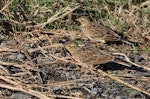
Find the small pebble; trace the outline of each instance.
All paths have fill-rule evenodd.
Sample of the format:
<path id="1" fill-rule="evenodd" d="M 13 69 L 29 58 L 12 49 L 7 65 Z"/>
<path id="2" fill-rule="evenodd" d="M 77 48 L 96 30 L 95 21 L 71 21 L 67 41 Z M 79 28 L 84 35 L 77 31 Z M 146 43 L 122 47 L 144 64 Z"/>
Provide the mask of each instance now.
<path id="1" fill-rule="evenodd" d="M 17 59 L 20 60 L 24 60 L 25 59 L 25 55 L 20 53 L 17 55 Z"/>
<path id="2" fill-rule="evenodd" d="M 6 47 L 7 46 L 6 42 L 2 42 L 0 45 L 0 48 Z"/>
<path id="3" fill-rule="evenodd" d="M 2 36 L 2 33 L 0 33 L 0 37 L 1 39 L 5 39 L 6 38 L 3 34 Z"/>
<path id="4" fill-rule="evenodd" d="M 70 73 L 68 72 L 66 72 L 65 76 L 67 77 L 65 78 L 70 78 Z"/>
<path id="5" fill-rule="evenodd" d="M 114 99 L 128 99 L 124 96 L 116 96 L 116 98 Z"/>
<path id="6" fill-rule="evenodd" d="M 139 57 L 138 60 L 138 62 L 143 62 L 141 61 L 146 60 L 142 57 Z"/>
<path id="7" fill-rule="evenodd" d="M 75 75 L 72 75 L 71 78 L 75 80 L 76 79 L 77 79 Z"/>
<path id="8" fill-rule="evenodd" d="M 59 85 L 52 87 L 52 90 L 57 90 L 61 89 L 61 85 Z"/>
<path id="9" fill-rule="evenodd" d="M 95 95 L 98 93 L 98 89 L 97 88 L 93 88 L 91 91 L 92 94 Z"/>
<path id="10" fill-rule="evenodd" d="M 7 45 L 12 46 L 16 46 L 17 45 L 17 41 L 15 40 L 9 40 L 11 41 L 7 41 Z"/>
<path id="11" fill-rule="evenodd" d="M 91 99 L 91 95 L 86 95 L 86 99 Z"/>
<path id="12" fill-rule="evenodd" d="M 33 96 L 31 95 L 26 93 L 20 92 L 16 93 L 13 94 L 11 99 L 29 99 Z"/>
<path id="13" fill-rule="evenodd" d="M 109 95 L 105 93 L 103 93 L 100 95 L 106 98 L 108 98 Z"/>
<path id="14" fill-rule="evenodd" d="M 111 96 L 110 94 L 108 98 L 113 99 L 114 99 L 114 94 L 111 94 Z"/>
<path id="15" fill-rule="evenodd" d="M 131 79 L 130 83 L 132 84 L 136 84 L 138 82 L 136 81 L 132 81 Z"/>

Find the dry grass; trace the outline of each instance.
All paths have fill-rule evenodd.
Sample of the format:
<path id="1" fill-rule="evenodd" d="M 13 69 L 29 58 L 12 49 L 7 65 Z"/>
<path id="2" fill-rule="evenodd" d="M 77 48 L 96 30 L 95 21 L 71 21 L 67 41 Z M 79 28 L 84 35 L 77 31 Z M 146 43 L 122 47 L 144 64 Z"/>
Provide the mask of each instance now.
<path id="1" fill-rule="evenodd" d="M 0 3 L 0 42 L 0 76 L 1 82 L 0 84 L 1 90 L 0 98 L 13 98 L 16 93 L 21 92 L 29 94 L 38 98 L 45 99 L 63 98 L 74 99 L 82 99 L 87 98 L 86 95 L 90 93 L 91 97 L 98 98 L 93 96 L 92 97 L 93 93 L 89 90 L 93 88 L 92 82 L 94 81 L 98 83 L 105 83 L 114 80 L 124 84 L 123 88 L 127 88 L 127 86 L 138 91 L 139 92 L 134 93 L 143 99 L 150 96 L 149 85 L 149 76 L 144 76 L 143 78 L 133 77 L 129 80 L 137 81 L 137 84 L 127 83 L 126 81 L 126 77 L 119 77 L 113 75 L 102 69 L 92 68 L 83 68 L 79 63 L 75 62 L 71 56 L 66 50 L 64 46 L 65 43 L 73 39 L 82 40 L 82 35 L 81 30 L 80 32 L 79 23 L 75 20 L 81 16 L 88 16 L 90 20 L 99 24 L 102 24 L 110 28 L 115 31 L 125 39 L 133 44 L 131 45 L 123 44 L 119 45 L 113 44 L 105 44 L 105 50 L 126 57 L 122 59 L 139 68 L 145 70 L 149 72 L 150 64 L 150 55 L 149 57 L 150 49 L 150 1 L 148 0 L 78 0 L 42 0 L 21 0 L 23 1 L 15 0 L 1 0 Z M 130 96 L 133 91 L 129 90 L 131 92 L 122 92 L 123 96 L 125 94 L 130 98 L 134 97 L 134 95 Z M 144 62 L 138 61 L 140 57 L 144 58 Z M 133 74 L 136 72 L 138 73 L 138 69 L 134 69 Z M 128 71 L 133 72 L 128 70 L 122 70 L 121 72 L 123 73 Z M 84 39 L 85 42 L 88 39 Z M 28 94 L 26 97 L 30 97 Z M 139 79 L 144 79 L 142 81 Z M 72 72 L 72 75 L 69 73 Z"/>

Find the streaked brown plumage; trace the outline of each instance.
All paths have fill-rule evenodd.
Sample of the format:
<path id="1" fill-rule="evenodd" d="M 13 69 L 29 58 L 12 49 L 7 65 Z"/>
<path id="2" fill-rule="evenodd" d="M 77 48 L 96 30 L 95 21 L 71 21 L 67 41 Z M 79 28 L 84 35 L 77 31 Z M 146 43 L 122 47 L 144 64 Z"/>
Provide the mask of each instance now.
<path id="1" fill-rule="evenodd" d="M 85 66 L 92 66 L 98 64 L 102 64 L 106 63 L 111 62 L 114 60 L 111 56 L 110 58 L 110 55 L 106 54 L 105 52 L 101 51 L 100 50 L 95 48 L 82 46 L 82 47 L 77 46 L 75 43 L 71 42 L 68 42 L 70 43 L 66 44 L 65 48 L 66 46 L 66 48 L 71 54 L 74 59 L 81 64 L 83 64 Z"/>
<path id="2" fill-rule="evenodd" d="M 87 37 L 92 41 L 97 41 L 103 43 L 104 43 L 108 41 L 120 41 L 120 36 L 113 31 L 111 29 L 99 24 L 93 23 L 89 21 L 87 17 L 83 16 L 78 19 L 77 20 L 81 23 L 81 27 L 82 31 L 86 37 Z"/>

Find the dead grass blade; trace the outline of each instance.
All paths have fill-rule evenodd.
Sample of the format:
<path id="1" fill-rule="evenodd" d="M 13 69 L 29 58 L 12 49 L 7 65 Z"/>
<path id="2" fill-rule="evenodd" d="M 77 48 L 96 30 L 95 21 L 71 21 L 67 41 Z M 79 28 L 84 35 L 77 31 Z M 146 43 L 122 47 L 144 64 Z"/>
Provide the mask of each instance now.
<path id="1" fill-rule="evenodd" d="M 100 69 L 98 69 L 98 73 L 99 72 L 112 79 L 125 85 L 131 88 L 143 93 L 149 95 L 150 97 L 150 93 L 141 88 L 139 88 L 130 84 L 126 82 L 125 82 L 117 77 L 115 76 L 113 76 L 107 73 Z"/>
<path id="2" fill-rule="evenodd" d="M 6 9 L 14 0 L 12 0 L 4 6 L 0 11 L 1 14 L 2 12 L 2 11 Z"/>
<path id="3" fill-rule="evenodd" d="M 113 55 L 117 55 L 124 56 L 127 62 L 129 62 L 131 64 L 140 68 L 142 68 L 146 70 L 150 71 L 150 68 L 142 66 L 130 61 L 130 59 L 123 53 L 113 53 Z"/>
<path id="4" fill-rule="evenodd" d="M 40 27 L 43 28 L 48 24 L 53 22 L 64 17 L 75 10 L 81 6 L 77 4 L 72 4 L 70 5 L 56 13 L 55 15 L 49 18 L 46 22 L 38 24 L 33 27 L 38 28 Z M 27 26 L 27 28 L 28 28 L 28 27 Z"/>
<path id="5" fill-rule="evenodd" d="M 24 92 L 31 95 L 35 96 L 41 99 L 51 99 L 45 95 L 42 94 L 38 92 L 31 89 L 25 88 L 27 87 L 22 87 L 21 85 L 19 86 L 10 85 L 6 84 L 0 84 L 0 87 L 5 88 L 12 90 Z"/>

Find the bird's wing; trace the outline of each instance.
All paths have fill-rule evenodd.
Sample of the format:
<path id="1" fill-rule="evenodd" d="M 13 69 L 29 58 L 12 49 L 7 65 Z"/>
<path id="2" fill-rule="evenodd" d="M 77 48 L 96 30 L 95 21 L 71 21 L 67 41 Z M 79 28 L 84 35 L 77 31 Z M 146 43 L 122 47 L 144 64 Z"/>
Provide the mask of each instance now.
<path id="1" fill-rule="evenodd" d="M 82 48 L 81 52 L 80 50 L 80 53 L 82 57 L 79 57 L 79 58 L 83 63 L 90 64 L 101 64 L 106 63 L 111 60 L 109 56 L 105 54 L 100 52 L 100 51 L 96 49 L 92 49 L 88 48 L 89 49 L 85 48 Z"/>
<path id="2" fill-rule="evenodd" d="M 107 40 L 119 40 L 120 39 L 120 36 L 112 30 L 110 28 L 108 28 L 102 25 L 99 25 L 99 24 L 93 24 L 91 25 L 91 30 L 90 31 L 91 31 L 91 33 L 93 33 L 93 34 L 91 34 L 93 38 L 102 38 Z M 92 29 L 92 27 L 94 28 Z M 90 28 L 90 27 L 89 28 Z M 93 30 L 93 31 L 92 31 Z"/>

